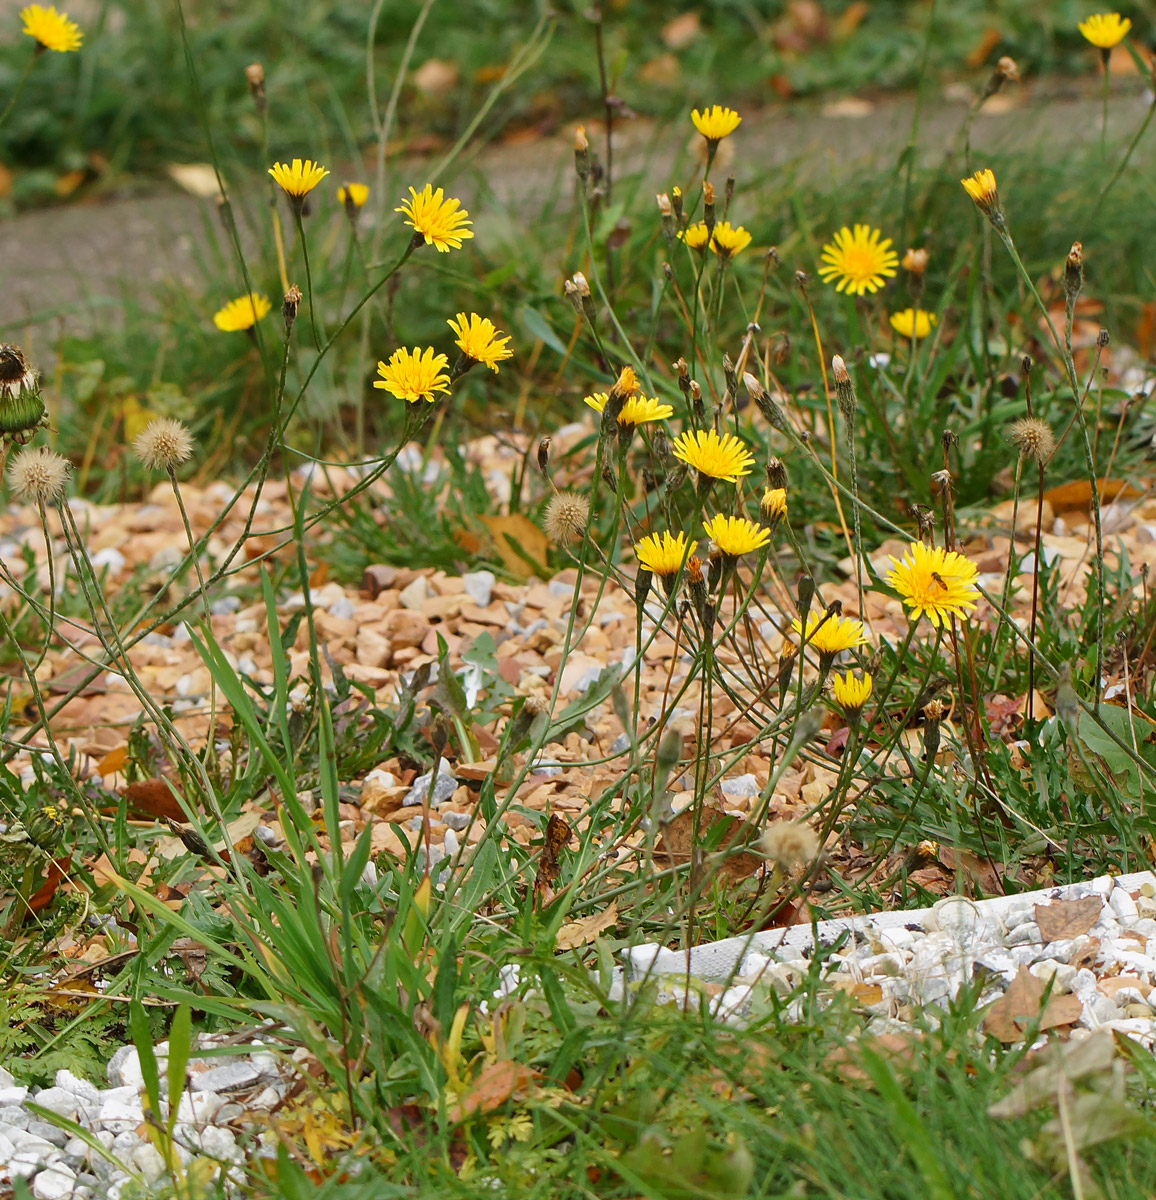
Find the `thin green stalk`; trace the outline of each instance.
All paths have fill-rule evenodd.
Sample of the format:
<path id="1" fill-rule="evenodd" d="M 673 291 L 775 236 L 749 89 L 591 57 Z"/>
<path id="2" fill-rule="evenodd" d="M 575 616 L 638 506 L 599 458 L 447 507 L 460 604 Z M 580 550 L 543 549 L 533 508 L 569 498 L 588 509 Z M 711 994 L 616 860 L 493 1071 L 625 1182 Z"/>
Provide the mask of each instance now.
<path id="1" fill-rule="evenodd" d="M 33 67 L 41 52 L 39 49 L 34 51 L 8 103 L 0 114 L 0 126 L 2 126 L 17 102 L 31 73 Z"/>
<path id="2" fill-rule="evenodd" d="M 307 241 L 304 230 L 300 203 L 294 203 L 294 213 L 298 236 L 302 248 L 309 302 L 310 322 L 317 351 L 321 350 L 321 338 L 314 310 L 314 288 L 312 283 L 311 270 Z"/>

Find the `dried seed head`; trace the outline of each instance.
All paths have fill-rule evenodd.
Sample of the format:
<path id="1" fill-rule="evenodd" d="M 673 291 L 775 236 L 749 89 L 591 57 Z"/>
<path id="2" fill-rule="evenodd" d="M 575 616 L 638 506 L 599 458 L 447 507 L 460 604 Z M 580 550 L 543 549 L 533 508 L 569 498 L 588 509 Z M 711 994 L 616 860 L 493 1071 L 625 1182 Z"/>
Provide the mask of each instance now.
<path id="1" fill-rule="evenodd" d="M 850 429 L 853 424 L 857 407 L 857 399 L 853 383 L 842 357 L 836 354 L 832 360 L 832 366 L 837 402 L 844 419 Z"/>
<path id="2" fill-rule="evenodd" d="M 671 197 L 672 205 L 676 219 L 681 222 L 683 215 L 683 195 L 682 190 L 676 186 L 672 188 Z"/>
<path id="3" fill-rule="evenodd" d="M 1053 431 L 1047 423 L 1037 418 L 1025 417 L 1013 422 L 1009 429 L 1009 438 L 1022 457 L 1031 458 L 1041 465 L 1045 465 L 1055 451 L 1056 443 Z"/>
<path id="4" fill-rule="evenodd" d="M 574 141 L 574 154 L 576 174 L 585 183 L 590 173 L 589 153 L 589 145 L 584 126 L 579 125 L 575 128 Z"/>
<path id="5" fill-rule="evenodd" d="M 788 427 L 785 415 L 781 408 L 752 373 L 746 371 L 741 379 L 751 399 L 771 426 L 781 432 L 786 432 Z"/>
<path id="6" fill-rule="evenodd" d="M 817 834 L 802 821 L 780 821 L 770 826 L 763 834 L 758 843 L 760 851 L 777 866 L 784 869 L 796 864 L 806 864 L 812 862 L 819 853 L 819 840 Z"/>
<path id="7" fill-rule="evenodd" d="M 1010 56 L 1002 56 L 997 63 L 996 68 L 1006 81 L 1016 83 L 1020 82 L 1020 77 L 1017 64 Z"/>
<path id="8" fill-rule="evenodd" d="M 926 704 L 923 708 L 923 714 L 925 721 L 929 724 L 937 724 L 941 722 L 947 714 L 948 709 L 946 704 L 941 699 L 933 699 Z"/>
<path id="9" fill-rule="evenodd" d="M 1064 281 L 1064 289 L 1069 304 L 1073 303 L 1081 290 L 1083 282 L 1083 266 L 1082 243 L 1077 241 L 1073 244 L 1065 262 Z"/>
<path id="10" fill-rule="evenodd" d="M 584 535 L 589 515 L 589 501 L 583 496 L 574 492 L 565 491 L 554 493 L 546 507 L 544 523 L 547 536 L 558 545 L 568 545 L 580 539 Z"/>
<path id="11" fill-rule="evenodd" d="M 788 475 L 786 464 L 776 456 L 772 456 L 766 466 L 767 479 L 769 488 L 773 490 L 786 489 L 788 485 Z"/>
<path id="12" fill-rule="evenodd" d="M 537 450 L 537 461 L 538 467 L 543 476 L 549 478 L 549 457 L 551 442 L 551 437 L 545 436 L 540 439 Z"/>
<path id="13" fill-rule="evenodd" d="M 258 111 L 263 114 L 267 107 L 267 100 L 265 88 L 265 77 L 262 65 L 258 63 L 252 63 L 244 69 L 252 98 Z"/>
<path id="14" fill-rule="evenodd" d="M 666 193 L 660 193 L 656 195 L 656 201 L 661 215 L 664 219 L 668 217 L 673 218 L 673 211 L 669 195 Z"/>
<path id="15" fill-rule="evenodd" d="M 914 276 L 921 276 L 925 273 L 929 260 L 929 251 L 925 248 L 908 248 L 901 262 L 902 267 Z"/>
<path id="16" fill-rule="evenodd" d="M 194 446 L 193 439 L 188 429 L 181 421 L 171 418 L 160 418 L 151 422 L 135 441 L 133 448 L 137 457 L 149 469 L 173 470 L 191 456 Z"/>
<path id="17" fill-rule="evenodd" d="M 14 345 L 2 344 L 0 348 L 0 396 L 10 398 L 35 388 L 37 384 L 37 374 L 28 364 L 21 348 Z"/>
<path id="18" fill-rule="evenodd" d="M 1107 347 L 1110 343 L 1110 333 L 1105 329 L 1101 328 L 1098 333 L 1096 343 L 1098 347 L 1102 349 Z"/>
<path id="19" fill-rule="evenodd" d="M 291 331 L 297 315 L 299 305 L 302 298 L 302 293 L 299 287 L 294 284 L 289 287 L 284 296 L 282 312 L 287 336 Z"/>
<path id="20" fill-rule="evenodd" d="M 713 185 L 708 180 L 703 187 L 703 192 L 704 204 L 713 206 L 715 202 L 715 194 Z"/>
<path id="21" fill-rule="evenodd" d="M 9 484 L 17 498 L 40 506 L 54 502 L 63 494 L 71 468 L 68 460 L 46 447 L 41 447 L 21 449 L 13 458 L 8 469 Z"/>

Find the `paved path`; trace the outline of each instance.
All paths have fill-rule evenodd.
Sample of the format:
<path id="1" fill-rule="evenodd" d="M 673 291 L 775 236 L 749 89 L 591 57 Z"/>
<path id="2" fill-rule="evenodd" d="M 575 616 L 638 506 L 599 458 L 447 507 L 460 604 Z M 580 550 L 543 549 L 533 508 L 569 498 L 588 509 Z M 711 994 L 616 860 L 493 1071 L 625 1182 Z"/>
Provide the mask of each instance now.
<path id="1" fill-rule="evenodd" d="M 0 221 L 0 262 L 5 266 L 0 298 L 0 338 L 25 342 L 43 362 L 61 329 L 96 331 L 116 323 L 125 300 L 156 305 L 159 285 L 172 280 L 201 294 L 212 271 L 209 246 L 220 223 L 212 201 L 199 199 L 160 182 L 151 193 L 42 210 Z M 866 166 L 892 166 L 910 134 L 912 98 L 899 96 L 876 103 L 868 115 L 856 118 L 811 105 L 782 106 L 748 114 L 734 143 L 737 156 L 733 169 L 742 183 L 790 161 L 834 187 Z M 1099 99 L 1090 94 L 1046 95 L 1013 91 L 1014 107 L 978 118 L 972 140 L 976 157 L 1026 144 L 1052 144 L 1060 154 L 1066 146 L 1095 142 L 1099 136 Z M 568 134 L 529 145 L 497 146 L 481 152 L 470 171 L 455 182 L 455 190 L 467 200 L 475 193 L 480 169 L 498 202 L 527 211 L 552 195 L 569 196 L 572 161 Z M 640 121 L 626 127 L 618 151 L 623 168 L 644 171 L 648 191 L 668 188 L 677 135 Z M 957 132 L 965 110 L 963 104 L 937 100 L 927 106 L 921 119 L 919 145 L 923 161 L 939 161 Z M 1110 139 L 1121 148 L 1146 112 L 1147 99 L 1136 93 L 1113 97 Z M 396 172 L 394 179 L 421 177 L 421 167 L 411 173 Z M 478 238 L 485 238 L 485 222 L 478 222 Z"/>

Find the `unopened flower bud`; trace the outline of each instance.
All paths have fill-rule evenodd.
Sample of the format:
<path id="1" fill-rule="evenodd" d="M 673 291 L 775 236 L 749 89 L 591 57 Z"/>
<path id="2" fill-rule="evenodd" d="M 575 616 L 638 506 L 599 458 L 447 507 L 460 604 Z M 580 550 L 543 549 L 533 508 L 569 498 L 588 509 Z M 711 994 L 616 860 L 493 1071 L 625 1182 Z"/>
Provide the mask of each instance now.
<path id="1" fill-rule="evenodd" d="M 545 436 L 540 439 L 537 450 L 537 462 L 539 470 L 544 477 L 549 478 L 549 457 L 551 442 L 550 436 Z"/>
<path id="2" fill-rule="evenodd" d="M 677 227 L 670 199 L 666 193 L 659 193 L 656 197 L 661 219 L 661 226 L 664 238 L 668 244 L 673 244 L 677 237 Z"/>
<path id="3" fill-rule="evenodd" d="M 788 428 L 787 421 L 782 409 L 752 373 L 746 371 L 743 376 L 743 383 L 751 399 L 771 426 L 781 432 L 786 432 Z"/>
<path id="4" fill-rule="evenodd" d="M 282 310 L 286 333 L 286 337 L 290 334 L 297 316 L 298 308 L 302 298 L 302 293 L 298 286 L 294 284 L 285 293 Z"/>
<path id="5" fill-rule="evenodd" d="M 574 141 L 574 149 L 575 167 L 578 177 L 585 183 L 590 173 L 589 152 L 589 145 L 584 126 L 579 125 L 575 128 Z"/>
<path id="6" fill-rule="evenodd" d="M 1073 305 L 1082 288 L 1083 282 L 1083 268 L 1082 243 L 1077 241 L 1073 244 L 1065 262 L 1064 281 L 1064 289 L 1069 303 Z"/>
<path id="7" fill-rule="evenodd" d="M 767 463 L 766 470 L 768 485 L 772 490 L 786 489 L 788 485 L 788 474 L 786 464 L 776 456 L 772 456 Z"/>
<path id="8" fill-rule="evenodd" d="M 683 195 L 681 189 L 676 186 L 672 188 L 671 197 L 672 206 L 676 220 L 681 224 L 684 215 L 683 200 Z"/>
<path id="9" fill-rule="evenodd" d="M 244 69 L 253 101 L 259 113 L 264 115 L 267 108 L 267 97 L 265 87 L 265 77 L 262 65 L 258 63 L 252 63 Z"/>
<path id="10" fill-rule="evenodd" d="M 845 422 L 849 429 L 853 426 L 857 405 L 857 399 L 853 382 L 841 356 L 835 355 L 832 360 L 832 367 L 837 401 Z"/>
<path id="11" fill-rule="evenodd" d="M 709 181 L 703 184 L 704 215 L 704 221 L 709 235 L 713 233 L 716 222 L 715 207 L 715 195 L 713 186 Z"/>

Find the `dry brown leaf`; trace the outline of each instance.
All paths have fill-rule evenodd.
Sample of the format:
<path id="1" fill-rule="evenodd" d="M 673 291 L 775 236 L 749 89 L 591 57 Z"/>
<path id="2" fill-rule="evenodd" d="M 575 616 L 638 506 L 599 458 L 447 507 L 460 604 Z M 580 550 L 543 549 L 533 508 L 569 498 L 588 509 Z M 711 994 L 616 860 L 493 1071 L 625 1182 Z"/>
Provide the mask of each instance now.
<path id="1" fill-rule="evenodd" d="M 97 772 L 102 776 L 112 775 L 122 769 L 127 759 L 127 744 L 123 744 L 111 750 L 102 757 L 97 765 Z"/>
<path id="2" fill-rule="evenodd" d="M 1103 902 L 1100 896 L 1096 895 L 1077 900 L 1056 902 L 1046 905 L 1038 904 L 1034 905 L 1034 914 L 1045 943 L 1057 940 L 1074 938 L 1088 932 L 1099 917 L 1102 910 Z"/>
<path id="3" fill-rule="evenodd" d="M 558 932 L 554 947 L 558 950 L 570 950 L 593 942 L 602 932 L 615 926 L 618 916 L 617 901 L 615 900 L 603 911 L 563 925 Z"/>
<path id="4" fill-rule="evenodd" d="M 571 835 L 571 827 L 565 819 L 557 814 L 553 814 L 549 817 L 533 890 L 542 897 L 544 902 L 548 902 L 552 895 L 552 886 L 556 881 L 560 871 L 558 857 Z"/>
<path id="5" fill-rule="evenodd" d="M 1052 505 L 1053 511 L 1058 515 L 1067 512 L 1090 509 L 1091 497 L 1091 487 L 1088 479 L 1079 479 L 1050 488 L 1044 494 L 1045 500 Z M 1120 497 L 1139 497 L 1142 493 L 1121 479 L 1099 479 L 1097 483 L 1101 504 L 1108 503 Z"/>
<path id="6" fill-rule="evenodd" d="M 1069 960 L 1069 964 L 1078 970 L 1086 967 L 1090 968 L 1095 964 L 1099 956 L 1101 943 L 1098 938 L 1093 937 L 1088 939 L 1087 944 L 1077 950 Z"/>
<path id="7" fill-rule="evenodd" d="M 510 1060 L 499 1060 L 484 1066 L 469 1088 L 449 1111 L 448 1116 L 450 1122 L 456 1124 L 472 1116 L 487 1113 L 499 1107 L 517 1093 L 531 1085 L 537 1076 L 536 1072 L 526 1065 Z"/>
<path id="8" fill-rule="evenodd" d="M 187 164 L 168 164 L 167 173 L 183 190 L 201 198 L 209 199 L 219 197 L 221 191 L 216 171 L 211 163 L 191 163 Z"/>
<path id="9" fill-rule="evenodd" d="M 135 782 L 127 786 L 123 793 L 130 815 L 151 817 L 162 820 L 170 819 L 184 821 L 185 815 L 173 789 L 165 779 L 153 778 Z"/>
<path id="10" fill-rule="evenodd" d="M 731 854 L 724 859 L 720 856 L 745 839 L 746 827 L 744 822 L 708 803 L 703 809 L 698 822 L 698 838 L 700 845 L 709 829 L 720 821 L 727 822 L 728 828 L 719 846 L 717 866 L 732 882 L 747 878 L 763 866 L 764 858 L 748 851 Z M 663 827 L 657 849 L 677 864 L 689 862 L 694 845 L 696 824 L 693 809 L 687 807 Z"/>
<path id="11" fill-rule="evenodd" d="M 1041 1014 L 1045 984 L 1031 974 L 1026 967 L 1022 966 L 1005 994 L 988 1009 L 984 1021 L 984 1029 L 1006 1044 L 1021 1040 L 1025 1028 L 1038 1017 L 1041 1030 L 1072 1024 L 1080 1017 L 1083 1008 L 1080 1000 L 1074 995 L 1051 996 Z"/>
<path id="12" fill-rule="evenodd" d="M 548 556 L 548 540 L 544 532 L 524 514 L 515 513 L 510 515 L 484 516 L 480 518 L 492 536 L 497 552 L 508 570 L 518 578 L 533 578 L 535 573 L 531 563 L 545 569 Z"/>

